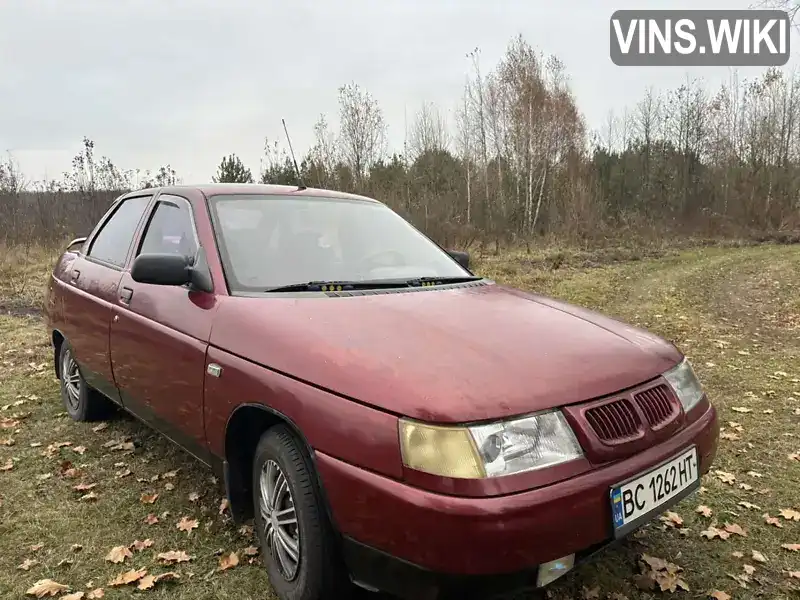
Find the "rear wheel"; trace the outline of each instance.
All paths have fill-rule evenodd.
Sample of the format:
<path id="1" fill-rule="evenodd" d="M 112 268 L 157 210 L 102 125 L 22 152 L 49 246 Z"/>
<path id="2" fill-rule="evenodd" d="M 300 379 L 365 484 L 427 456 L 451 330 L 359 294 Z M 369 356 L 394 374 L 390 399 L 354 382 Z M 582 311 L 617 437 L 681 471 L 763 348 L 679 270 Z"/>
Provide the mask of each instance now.
<path id="1" fill-rule="evenodd" d="M 76 361 L 71 347 L 67 341 L 63 341 L 60 348 L 59 357 L 59 375 L 62 400 L 69 416 L 76 421 L 91 421 L 106 417 L 112 408 L 110 402 L 95 390 L 89 387 L 82 375 L 79 366 Z"/>
<path id="2" fill-rule="evenodd" d="M 349 579 L 340 561 L 338 544 L 327 517 L 314 477 L 312 465 L 303 448 L 289 429 L 283 426 L 277 426 L 268 430 L 262 437 L 257 447 L 253 465 L 253 496 L 256 528 L 270 582 L 277 596 L 282 600 L 321 600 L 329 598 L 344 598 L 350 590 Z"/>

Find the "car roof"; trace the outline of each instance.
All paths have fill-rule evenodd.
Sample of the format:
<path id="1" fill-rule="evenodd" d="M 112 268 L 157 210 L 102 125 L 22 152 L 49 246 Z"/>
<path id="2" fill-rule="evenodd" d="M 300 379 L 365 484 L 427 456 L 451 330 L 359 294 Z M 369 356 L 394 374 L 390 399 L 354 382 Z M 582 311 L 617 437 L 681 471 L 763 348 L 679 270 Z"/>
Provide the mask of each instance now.
<path id="1" fill-rule="evenodd" d="M 338 191 L 318 188 L 309 188 L 301 189 L 296 186 L 265 184 L 231 183 L 206 183 L 194 185 L 175 185 L 152 188 L 148 188 L 148 192 L 174 193 L 178 194 L 182 191 L 198 191 L 207 197 L 220 194 L 241 195 L 251 195 L 255 194 L 266 195 L 289 195 L 293 197 L 325 197 L 335 199 L 346 199 L 366 201 L 381 204 L 378 200 L 366 196 Z M 130 193 L 140 193 L 144 190 L 138 190 Z"/>

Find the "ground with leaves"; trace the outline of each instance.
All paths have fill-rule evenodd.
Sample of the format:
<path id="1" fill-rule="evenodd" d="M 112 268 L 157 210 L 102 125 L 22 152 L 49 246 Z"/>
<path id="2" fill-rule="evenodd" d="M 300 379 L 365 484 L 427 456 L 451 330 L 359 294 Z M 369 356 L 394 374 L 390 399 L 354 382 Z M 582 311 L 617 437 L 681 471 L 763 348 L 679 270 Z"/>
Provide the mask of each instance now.
<path id="1" fill-rule="evenodd" d="M 800 247 L 763 246 L 751 248 L 704 248 L 636 262 L 546 260 L 523 253 L 482 259 L 478 270 L 499 281 L 560 297 L 639 324 L 674 341 L 689 355 L 719 410 L 724 428 L 717 461 L 700 491 L 593 563 L 579 568 L 550 589 L 552 598 L 642 599 L 657 598 L 791 598 L 800 591 L 800 293 Z M 60 406 L 47 336 L 39 319 L 18 314 L 0 318 L 0 597 L 114 598 L 145 597 L 244 599 L 271 597 L 251 531 L 231 524 L 218 482 L 191 458 L 132 419 L 121 415 L 103 424 L 77 424 L 68 419 Z"/>

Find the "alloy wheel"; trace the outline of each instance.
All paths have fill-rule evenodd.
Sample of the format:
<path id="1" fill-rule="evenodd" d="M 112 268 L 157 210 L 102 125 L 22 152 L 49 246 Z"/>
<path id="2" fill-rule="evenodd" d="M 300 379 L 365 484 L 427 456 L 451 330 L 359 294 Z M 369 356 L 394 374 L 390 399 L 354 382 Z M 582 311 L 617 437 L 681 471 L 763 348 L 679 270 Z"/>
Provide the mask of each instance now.
<path id="1" fill-rule="evenodd" d="M 286 476 L 275 461 L 269 459 L 262 468 L 260 479 L 260 508 L 265 534 L 265 540 L 270 554 L 277 563 L 280 573 L 288 581 L 292 581 L 298 574 L 301 557 L 301 542 L 294 500 Z"/>
<path id="2" fill-rule="evenodd" d="M 73 411 L 78 411 L 80 404 L 81 378 L 78 366 L 72 355 L 71 351 L 67 350 L 64 354 L 61 367 L 61 376 L 66 392 L 68 407 Z"/>

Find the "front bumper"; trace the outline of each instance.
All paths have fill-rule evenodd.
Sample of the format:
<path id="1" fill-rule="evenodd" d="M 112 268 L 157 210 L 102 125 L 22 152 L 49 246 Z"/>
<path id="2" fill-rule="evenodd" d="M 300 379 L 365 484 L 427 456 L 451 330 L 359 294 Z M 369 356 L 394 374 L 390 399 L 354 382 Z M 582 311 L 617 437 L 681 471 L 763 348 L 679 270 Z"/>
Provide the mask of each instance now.
<path id="1" fill-rule="evenodd" d="M 345 540 L 345 557 L 354 580 L 368 586 L 407 596 L 407 592 L 386 586 L 406 588 L 414 572 L 426 587 L 448 584 L 461 578 L 486 580 L 503 588 L 501 578 L 518 582 L 510 587 L 525 587 L 522 583 L 536 581 L 536 566 L 575 552 L 576 562 L 613 541 L 613 531 L 609 489 L 615 484 L 659 464 L 694 444 L 697 448 L 701 474 L 708 471 L 716 453 L 719 429 L 716 410 L 708 404 L 708 409 L 688 427 L 666 441 L 629 458 L 555 484 L 525 492 L 488 498 L 465 498 L 432 493 L 358 468 L 317 452 L 317 467 L 329 501 L 333 520 Z"/>

